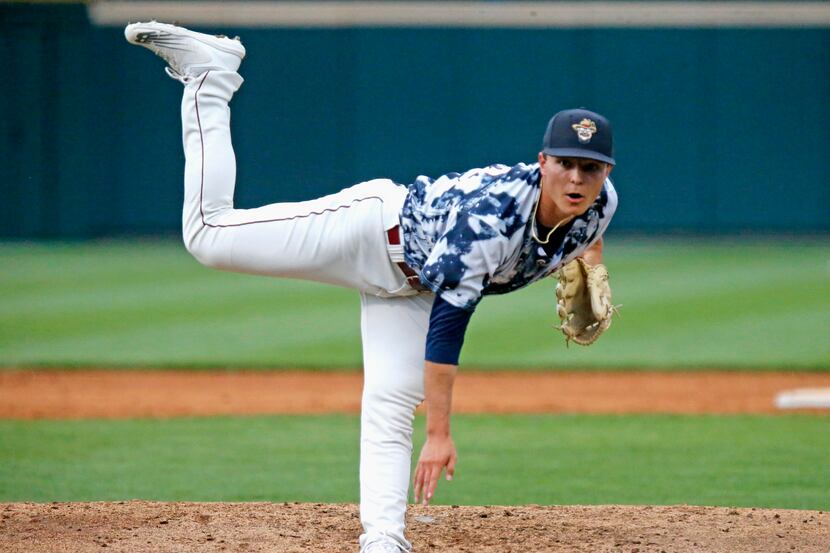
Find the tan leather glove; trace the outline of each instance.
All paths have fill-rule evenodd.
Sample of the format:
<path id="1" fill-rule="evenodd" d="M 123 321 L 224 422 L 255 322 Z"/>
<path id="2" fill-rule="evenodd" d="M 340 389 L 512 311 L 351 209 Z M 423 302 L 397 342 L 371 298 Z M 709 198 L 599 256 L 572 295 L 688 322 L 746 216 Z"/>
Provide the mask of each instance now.
<path id="1" fill-rule="evenodd" d="M 581 258 L 577 258 L 560 268 L 557 274 L 559 281 L 556 287 L 557 313 L 562 324 L 556 328 L 562 331 L 566 338 L 566 344 L 572 341 L 581 345 L 589 345 L 596 341 L 603 332 L 610 327 L 612 315 L 617 309 L 611 302 L 611 292 L 608 280 L 608 269 L 602 263 L 591 267 Z"/>

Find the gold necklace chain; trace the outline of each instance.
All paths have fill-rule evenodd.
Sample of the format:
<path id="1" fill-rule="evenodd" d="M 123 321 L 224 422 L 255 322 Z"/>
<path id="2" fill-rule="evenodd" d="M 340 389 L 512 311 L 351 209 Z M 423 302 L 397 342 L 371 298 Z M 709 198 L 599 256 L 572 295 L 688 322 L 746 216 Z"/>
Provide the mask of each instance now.
<path id="1" fill-rule="evenodd" d="M 557 229 L 563 224 L 572 220 L 575 216 L 570 216 L 558 222 L 547 234 L 544 240 L 539 237 L 537 231 L 537 214 L 538 208 L 541 198 L 542 191 L 540 187 L 540 193 L 538 198 L 534 207 L 532 227 L 531 230 L 533 239 L 539 243 L 545 245 L 549 243 L 550 238 Z"/>

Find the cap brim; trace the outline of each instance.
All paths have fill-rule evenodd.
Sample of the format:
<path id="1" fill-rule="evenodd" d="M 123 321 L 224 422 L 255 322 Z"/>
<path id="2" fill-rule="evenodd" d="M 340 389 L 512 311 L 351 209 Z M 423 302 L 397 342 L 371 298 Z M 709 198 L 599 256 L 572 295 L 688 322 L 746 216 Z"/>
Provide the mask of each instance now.
<path id="1" fill-rule="evenodd" d="M 597 152 L 587 150 L 572 148 L 550 148 L 542 150 L 544 154 L 560 157 L 571 157 L 589 159 L 600 161 L 611 165 L 615 165 L 615 159 Z"/>

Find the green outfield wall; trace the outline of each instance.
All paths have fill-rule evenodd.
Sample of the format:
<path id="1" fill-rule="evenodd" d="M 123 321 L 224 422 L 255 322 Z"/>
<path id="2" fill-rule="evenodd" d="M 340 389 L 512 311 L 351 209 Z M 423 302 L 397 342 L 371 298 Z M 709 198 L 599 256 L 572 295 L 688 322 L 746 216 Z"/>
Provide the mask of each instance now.
<path id="1" fill-rule="evenodd" d="M 830 146 L 830 27 L 760 27 L 474 28 L 470 27 L 208 28 L 242 36 L 249 53 L 242 69 L 246 82 L 234 102 L 233 128 L 239 166 L 238 205 L 244 207 L 321 195 L 366 179 L 385 176 L 406 184 L 420 174 L 433 175 L 498 162 L 533 161 L 548 119 L 558 109 L 583 105 L 607 114 L 616 127 L 618 166 L 614 173 L 621 200 L 613 231 L 675 231 L 701 233 L 770 232 L 809 233 L 830 231 L 830 178 L 826 167 Z M 183 159 L 179 119 L 180 85 L 164 77 L 161 60 L 125 42 L 121 27 L 93 25 L 84 4 L 1 3 L 0 8 L 0 45 L 4 67 L 0 88 L 0 238 L 71 238 L 176 232 L 179 226 Z"/>

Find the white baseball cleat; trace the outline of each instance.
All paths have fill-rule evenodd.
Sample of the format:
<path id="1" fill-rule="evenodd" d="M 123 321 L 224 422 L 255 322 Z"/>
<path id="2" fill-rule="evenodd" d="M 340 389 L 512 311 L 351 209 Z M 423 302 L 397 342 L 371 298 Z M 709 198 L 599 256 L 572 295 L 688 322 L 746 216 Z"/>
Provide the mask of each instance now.
<path id="1" fill-rule="evenodd" d="M 370 540 L 361 548 L 360 553 L 406 553 L 406 550 L 400 547 L 398 543 L 390 538 L 384 536 L 380 536 Z"/>
<path id="2" fill-rule="evenodd" d="M 170 77 L 185 83 L 209 70 L 230 71 L 237 71 L 246 52 L 238 37 L 232 39 L 221 35 L 217 36 L 195 32 L 178 26 L 153 21 L 145 23 L 135 23 L 127 25 L 125 29 L 125 36 L 128 42 L 147 48 L 166 61 L 170 67 L 164 68 Z"/>

